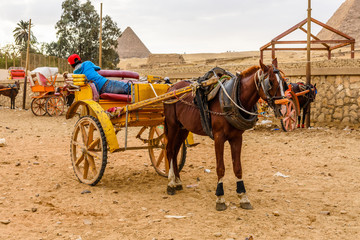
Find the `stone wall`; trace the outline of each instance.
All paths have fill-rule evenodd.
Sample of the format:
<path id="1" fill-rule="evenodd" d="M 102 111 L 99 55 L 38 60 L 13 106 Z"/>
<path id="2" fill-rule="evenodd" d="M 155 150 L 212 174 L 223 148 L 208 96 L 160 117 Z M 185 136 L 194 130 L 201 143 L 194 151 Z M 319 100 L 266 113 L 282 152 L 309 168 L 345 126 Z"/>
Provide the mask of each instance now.
<path id="1" fill-rule="evenodd" d="M 312 84 L 316 84 L 318 91 L 315 101 L 312 105 L 311 114 L 311 119 L 314 123 L 335 125 L 348 126 L 360 126 L 360 73 L 353 74 L 358 70 L 354 70 L 353 72 L 340 72 L 336 75 L 332 75 L 328 73 L 312 76 Z M 301 81 L 306 82 L 305 74 L 295 74 L 289 76 L 291 82 Z"/>

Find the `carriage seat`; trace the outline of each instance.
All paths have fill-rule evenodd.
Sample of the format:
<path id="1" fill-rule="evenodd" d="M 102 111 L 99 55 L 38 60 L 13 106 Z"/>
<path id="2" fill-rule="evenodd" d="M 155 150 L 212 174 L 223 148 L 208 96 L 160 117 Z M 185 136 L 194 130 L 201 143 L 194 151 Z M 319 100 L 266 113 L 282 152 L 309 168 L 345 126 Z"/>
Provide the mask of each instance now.
<path id="1" fill-rule="evenodd" d="M 118 101 L 131 102 L 132 97 L 130 96 L 132 95 L 122 94 L 106 93 L 104 93 L 100 95 L 101 100 L 102 99 L 106 99 L 109 100 Z"/>

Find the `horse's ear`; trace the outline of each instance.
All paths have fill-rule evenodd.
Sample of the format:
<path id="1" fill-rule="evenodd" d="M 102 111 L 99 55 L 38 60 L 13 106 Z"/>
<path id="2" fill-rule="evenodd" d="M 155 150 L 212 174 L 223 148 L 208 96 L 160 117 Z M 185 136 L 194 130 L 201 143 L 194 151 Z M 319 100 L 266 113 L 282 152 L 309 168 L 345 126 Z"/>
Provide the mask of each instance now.
<path id="1" fill-rule="evenodd" d="M 277 69 L 278 65 L 278 62 L 276 57 L 275 59 L 273 59 L 272 63 Z"/>
<path id="2" fill-rule="evenodd" d="M 262 60 L 260 58 L 259 63 L 259 64 L 261 68 L 264 72 L 267 71 L 267 66 L 263 64 Z"/>

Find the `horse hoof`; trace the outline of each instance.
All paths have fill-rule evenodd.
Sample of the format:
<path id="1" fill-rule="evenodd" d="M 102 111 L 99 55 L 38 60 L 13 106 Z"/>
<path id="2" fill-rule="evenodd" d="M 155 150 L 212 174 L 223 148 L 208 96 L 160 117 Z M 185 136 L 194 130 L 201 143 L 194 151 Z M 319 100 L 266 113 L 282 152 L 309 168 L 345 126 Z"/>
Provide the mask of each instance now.
<path id="1" fill-rule="evenodd" d="M 216 203 L 216 210 L 219 211 L 223 211 L 227 209 L 227 207 L 225 203 Z"/>
<path id="2" fill-rule="evenodd" d="M 177 185 L 175 188 L 175 190 L 183 190 L 183 186 L 181 185 Z"/>
<path id="3" fill-rule="evenodd" d="M 176 191 L 175 187 L 173 187 L 167 186 L 167 194 L 170 195 L 175 195 Z"/>
<path id="4" fill-rule="evenodd" d="M 253 209 L 253 208 L 250 202 L 246 202 L 248 203 L 240 203 L 240 207 L 243 209 L 249 210 Z"/>

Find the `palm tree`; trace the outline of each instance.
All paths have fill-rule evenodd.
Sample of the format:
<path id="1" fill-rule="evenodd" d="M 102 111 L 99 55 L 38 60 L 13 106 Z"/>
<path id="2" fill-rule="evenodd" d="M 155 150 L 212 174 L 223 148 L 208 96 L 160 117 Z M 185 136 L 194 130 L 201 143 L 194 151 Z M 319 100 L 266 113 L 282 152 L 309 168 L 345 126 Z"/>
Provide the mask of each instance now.
<path id="1" fill-rule="evenodd" d="M 28 35 L 29 21 L 25 21 L 21 20 L 19 21 L 21 22 L 17 23 L 17 26 L 14 31 L 13 31 L 16 44 L 26 48 L 26 44 L 28 39 Z M 31 30 L 30 31 L 31 43 L 33 43 L 37 41 L 36 38 Z M 31 27 L 33 27 L 33 24 L 31 24 Z"/>

